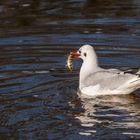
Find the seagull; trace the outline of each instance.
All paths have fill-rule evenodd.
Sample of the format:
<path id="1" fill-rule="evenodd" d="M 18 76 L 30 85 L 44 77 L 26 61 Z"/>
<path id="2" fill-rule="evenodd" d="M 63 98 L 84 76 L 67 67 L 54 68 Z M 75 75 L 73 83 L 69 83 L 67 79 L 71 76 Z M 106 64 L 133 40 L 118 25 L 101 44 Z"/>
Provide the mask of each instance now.
<path id="1" fill-rule="evenodd" d="M 73 59 L 76 58 L 81 58 L 83 61 L 82 65 L 80 69 L 79 80 L 79 89 L 81 94 L 87 96 L 110 95 L 129 94 L 136 90 L 140 88 L 140 68 L 139 70 L 134 72 L 133 69 L 122 71 L 118 69 L 106 69 L 99 67 L 98 63 L 97 56 L 94 49 L 91 45 L 84 45 L 76 52 L 71 52 Z"/>

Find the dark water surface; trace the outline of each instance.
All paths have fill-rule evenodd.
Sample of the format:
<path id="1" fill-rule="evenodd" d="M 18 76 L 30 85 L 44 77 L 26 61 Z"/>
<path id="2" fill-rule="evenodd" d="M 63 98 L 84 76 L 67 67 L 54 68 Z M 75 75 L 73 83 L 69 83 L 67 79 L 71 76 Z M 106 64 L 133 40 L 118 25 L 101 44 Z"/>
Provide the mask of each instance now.
<path id="1" fill-rule="evenodd" d="M 99 58 L 100 65 L 104 67 L 121 68 L 140 67 L 140 0 L 134 0 L 121 1 L 115 0 L 68 0 L 64 1 L 52 0 L 27 0 L 23 1 L 17 0 L 1 0 L 0 3 L 0 140 L 13 140 L 17 139 L 22 140 L 59 140 L 94 140 L 117 140 L 140 139 L 140 90 L 130 95 L 116 96 L 110 96 L 100 97 L 89 100 L 80 100 L 76 94 L 78 86 L 78 75 L 81 61 L 75 61 L 75 69 L 72 74 L 65 69 L 65 65 L 68 53 L 73 50 L 77 50 L 82 44 L 90 44 L 94 46 Z"/>

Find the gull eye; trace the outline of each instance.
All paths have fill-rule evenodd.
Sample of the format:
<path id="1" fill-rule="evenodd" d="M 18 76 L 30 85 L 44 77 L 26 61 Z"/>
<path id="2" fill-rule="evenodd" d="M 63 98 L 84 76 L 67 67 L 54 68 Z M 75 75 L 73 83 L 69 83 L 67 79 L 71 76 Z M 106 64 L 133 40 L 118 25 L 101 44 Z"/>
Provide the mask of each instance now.
<path id="1" fill-rule="evenodd" d="M 80 55 L 81 53 L 81 51 L 79 50 Z"/>
<path id="2" fill-rule="evenodd" d="M 85 58 L 87 55 L 85 52 L 84 54 Z"/>

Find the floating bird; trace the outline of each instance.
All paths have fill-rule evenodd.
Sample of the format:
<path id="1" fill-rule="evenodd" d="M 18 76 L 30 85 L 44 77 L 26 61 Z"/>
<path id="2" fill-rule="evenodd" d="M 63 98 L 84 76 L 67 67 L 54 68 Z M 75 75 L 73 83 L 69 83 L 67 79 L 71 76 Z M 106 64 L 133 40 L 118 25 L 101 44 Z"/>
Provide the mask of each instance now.
<path id="1" fill-rule="evenodd" d="M 136 90 L 140 88 L 140 68 L 138 71 L 131 69 L 126 71 L 122 71 L 118 69 L 106 69 L 99 67 L 97 57 L 95 51 L 93 47 L 89 45 L 84 45 L 76 52 L 71 52 L 71 55 L 73 55 L 73 58 L 81 58 L 83 61 L 82 65 L 80 69 L 79 80 L 79 88 L 81 95 L 89 96 L 108 95 L 128 94 L 129 94 Z"/>

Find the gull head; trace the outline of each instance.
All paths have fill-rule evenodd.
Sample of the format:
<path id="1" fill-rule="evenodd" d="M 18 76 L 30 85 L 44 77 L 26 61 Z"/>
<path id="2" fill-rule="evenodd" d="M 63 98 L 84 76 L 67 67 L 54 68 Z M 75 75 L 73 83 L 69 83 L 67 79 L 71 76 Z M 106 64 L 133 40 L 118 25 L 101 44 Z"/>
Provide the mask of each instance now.
<path id="1" fill-rule="evenodd" d="M 71 53 L 73 56 L 73 58 L 80 58 L 84 61 L 90 61 L 94 59 L 95 62 L 96 56 L 94 49 L 91 45 L 84 45 L 82 46 L 81 46 L 77 52 L 71 52 Z"/>

